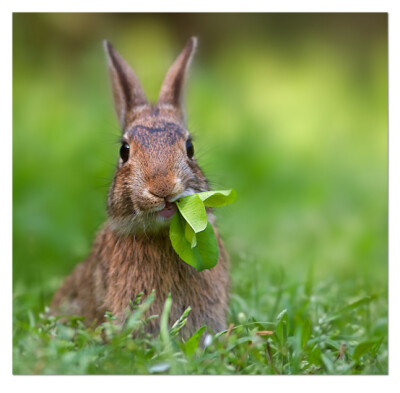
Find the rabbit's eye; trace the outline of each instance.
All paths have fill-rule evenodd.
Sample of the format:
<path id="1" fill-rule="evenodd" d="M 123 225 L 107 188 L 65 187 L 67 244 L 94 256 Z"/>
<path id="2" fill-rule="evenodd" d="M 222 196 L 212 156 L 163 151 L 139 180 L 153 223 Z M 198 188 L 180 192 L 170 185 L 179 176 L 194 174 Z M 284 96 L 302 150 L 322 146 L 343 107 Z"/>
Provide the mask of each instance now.
<path id="1" fill-rule="evenodd" d="M 191 141 L 192 140 L 187 140 L 186 144 L 186 148 L 187 156 L 191 159 L 193 157 L 194 153 L 194 147 Z"/>
<path id="2" fill-rule="evenodd" d="M 125 142 L 125 143 L 122 144 L 120 150 L 120 156 L 123 162 L 126 162 L 128 160 L 129 156 L 130 148 L 129 144 Z"/>

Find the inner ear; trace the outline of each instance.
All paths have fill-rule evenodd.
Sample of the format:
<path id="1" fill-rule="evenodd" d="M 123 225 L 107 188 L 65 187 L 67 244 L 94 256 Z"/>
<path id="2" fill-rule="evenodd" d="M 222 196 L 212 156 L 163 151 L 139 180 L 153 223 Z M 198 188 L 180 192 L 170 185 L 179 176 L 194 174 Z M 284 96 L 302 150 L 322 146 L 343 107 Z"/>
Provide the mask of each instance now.
<path id="1" fill-rule="evenodd" d="M 167 73 L 161 88 L 158 100 L 158 105 L 170 105 L 176 108 L 180 113 L 183 119 L 184 112 L 183 101 L 184 85 L 188 70 L 197 45 L 197 37 L 191 37 L 184 48 L 170 68 Z"/>

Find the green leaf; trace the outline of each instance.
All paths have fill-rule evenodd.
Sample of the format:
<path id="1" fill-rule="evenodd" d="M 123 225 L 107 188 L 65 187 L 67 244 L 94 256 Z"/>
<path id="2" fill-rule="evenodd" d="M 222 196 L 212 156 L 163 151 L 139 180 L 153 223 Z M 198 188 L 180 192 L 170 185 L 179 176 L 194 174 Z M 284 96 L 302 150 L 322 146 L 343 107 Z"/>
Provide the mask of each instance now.
<path id="1" fill-rule="evenodd" d="M 217 241 L 213 227 L 207 221 L 207 214 L 204 206 L 222 206 L 234 201 L 236 194 L 234 190 L 224 190 L 220 191 L 211 191 L 195 194 L 180 198 L 176 203 L 179 212 L 172 218 L 170 226 L 170 237 L 173 248 L 182 260 L 200 271 L 214 267 L 218 263 L 219 251 Z"/>
<path id="2" fill-rule="evenodd" d="M 176 203 L 179 211 L 186 221 L 192 228 L 196 233 L 202 231 L 206 228 L 207 224 L 207 216 L 203 202 L 199 196 L 199 194 L 195 194 L 179 199 Z"/>
<path id="3" fill-rule="evenodd" d="M 357 361 L 364 355 L 372 349 L 378 342 L 377 340 L 370 340 L 359 343 L 357 346 L 354 350 L 353 355 L 353 359 Z"/>
<path id="4" fill-rule="evenodd" d="M 197 239 L 196 234 L 190 225 L 186 222 L 185 225 L 185 237 L 187 241 L 191 244 L 191 248 L 194 248 L 197 244 Z"/>
<path id="5" fill-rule="evenodd" d="M 188 339 L 185 344 L 184 350 L 189 359 L 191 359 L 199 345 L 200 340 L 204 331 L 207 327 L 203 326 L 197 330 L 193 335 L 193 336 Z"/>
<path id="6" fill-rule="evenodd" d="M 207 223 L 206 229 L 196 235 L 197 241 L 196 247 L 192 248 L 190 243 L 187 240 L 185 236 L 185 223 L 183 218 L 179 215 L 175 215 L 171 221 L 170 230 L 170 238 L 173 247 L 181 259 L 190 265 L 196 268 L 197 272 L 214 267 L 218 263 L 219 253 L 217 242 L 213 228 L 211 224 Z"/>
<path id="7" fill-rule="evenodd" d="M 205 206 L 212 207 L 218 207 L 226 205 L 231 203 L 235 201 L 237 194 L 232 188 L 228 190 L 216 191 L 210 191 L 204 192 L 197 194 L 203 202 Z"/>
<path id="8" fill-rule="evenodd" d="M 207 226 L 205 230 L 197 234 L 197 246 L 193 249 L 196 259 L 197 264 L 196 269 L 199 271 L 212 268 L 217 264 L 219 256 L 219 251 L 217 241 L 214 230 L 211 224 L 207 222 Z"/>
<path id="9" fill-rule="evenodd" d="M 196 268 L 196 259 L 194 255 L 192 250 L 191 245 L 187 240 L 185 236 L 185 222 L 183 217 L 179 214 L 175 214 L 171 221 L 170 228 L 170 237 L 171 243 L 174 249 L 181 259 L 190 265 Z"/>

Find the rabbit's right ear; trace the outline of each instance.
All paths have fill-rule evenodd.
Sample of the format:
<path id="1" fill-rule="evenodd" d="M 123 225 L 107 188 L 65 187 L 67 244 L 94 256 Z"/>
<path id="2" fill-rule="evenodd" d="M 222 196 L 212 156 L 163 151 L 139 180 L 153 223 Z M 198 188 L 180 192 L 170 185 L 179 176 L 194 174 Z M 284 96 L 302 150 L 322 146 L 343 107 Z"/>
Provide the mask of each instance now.
<path id="1" fill-rule="evenodd" d="M 123 130 L 126 124 L 129 115 L 130 120 L 134 115 L 134 111 L 137 107 L 149 104 L 139 81 L 135 73 L 127 63 L 113 47 L 108 41 L 104 41 L 104 46 L 108 61 L 108 66 L 114 100 L 115 110 L 120 124 Z"/>

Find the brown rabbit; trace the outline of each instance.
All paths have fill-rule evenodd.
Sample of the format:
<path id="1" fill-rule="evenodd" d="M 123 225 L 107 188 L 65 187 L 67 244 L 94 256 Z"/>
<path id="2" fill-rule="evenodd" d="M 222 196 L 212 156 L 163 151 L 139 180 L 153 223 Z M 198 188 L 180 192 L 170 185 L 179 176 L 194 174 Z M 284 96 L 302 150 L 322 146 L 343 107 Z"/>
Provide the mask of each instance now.
<path id="1" fill-rule="evenodd" d="M 169 323 L 175 322 L 189 305 L 192 309 L 184 330 L 186 337 L 204 324 L 216 331 L 224 330 L 228 298 L 229 277 L 228 272 L 229 259 L 222 242 L 214 227 L 218 241 L 220 254 L 218 264 L 212 269 L 199 272 L 181 260 L 172 247 L 169 237 L 169 223 L 177 208 L 173 202 L 183 196 L 210 190 L 207 181 L 196 161 L 190 135 L 186 128 L 182 99 L 184 81 L 198 41 L 193 37 L 188 42 L 169 70 L 162 85 L 156 105 L 149 104 L 134 72 L 109 42 L 105 42 L 116 113 L 122 129 L 120 156 L 108 197 L 107 208 L 108 218 L 95 240 L 90 254 L 86 260 L 77 266 L 55 295 L 51 307 L 53 313 L 83 315 L 87 324 L 103 323 L 106 310 L 110 312 L 121 322 L 125 321 L 128 304 L 140 291 L 147 297 L 155 288 L 155 299 L 148 313 L 161 315 L 168 293 L 173 297 Z M 148 332 L 155 333 L 159 328 L 159 318 L 150 321 L 146 328 Z M 214 222 L 212 212 L 208 210 L 209 221 Z"/>

